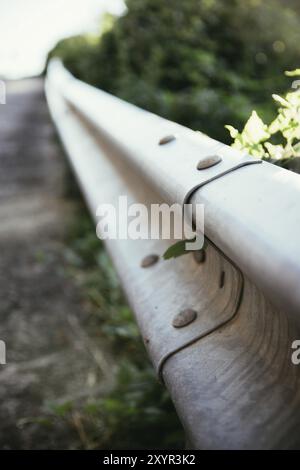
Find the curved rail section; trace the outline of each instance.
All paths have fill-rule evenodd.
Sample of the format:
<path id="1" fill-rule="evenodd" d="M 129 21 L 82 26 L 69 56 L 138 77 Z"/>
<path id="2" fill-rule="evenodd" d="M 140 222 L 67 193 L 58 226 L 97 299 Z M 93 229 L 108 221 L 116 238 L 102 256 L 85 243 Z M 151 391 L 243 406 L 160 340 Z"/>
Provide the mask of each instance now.
<path id="1" fill-rule="evenodd" d="M 295 448 L 300 445 L 300 367 L 291 363 L 292 342 L 300 337 L 300 292 L 298 288 L 300 268 L 300 176 L 240 153 L 204 135 L 154 115 L 83 83 L 71 76 L 58 61 L 51 61 L 47 74 L 46 92 L 50 110 L 74 171 L 95 221 L 98 205 L 108 203 L 118 206 L 119 196 L 126 196 L 128 204 L 143 203 L 149 208 L 151 204 L 188 202 L 205 204 L 205 233 L 209 240 L 205 259 L 198 260 L 191 254 L 168 261 L 161 260 L 146 268 L 142 267 L 142 260 L 149 254 L 162 255 L 172 240 L 118 239 L 106 240 L 107 247 L 116 266 L 129 301 L 134 311 L 149 355 L 158 374 L 169 390 L 191 447 L 208 449 Z M 174 318 L 184 309 L 197 311 L 197 319 L 181 328 L 174 328 Z M 201 171 L 207 157 L 222 157 L 219 163 Z"/>

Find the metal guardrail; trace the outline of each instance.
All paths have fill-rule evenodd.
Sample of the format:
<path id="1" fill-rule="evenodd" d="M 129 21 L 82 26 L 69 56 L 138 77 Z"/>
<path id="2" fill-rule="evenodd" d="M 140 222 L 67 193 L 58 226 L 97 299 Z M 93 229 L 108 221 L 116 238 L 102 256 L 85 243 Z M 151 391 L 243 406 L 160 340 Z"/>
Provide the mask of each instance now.
<path id="1" fill-rule="evenodd" d="M 127 195 L 129 203 L 139 202 L 147 205 L 164 202 L 183 204 L 188 201 L 205 204 L 205 233 L 209 240 L 205 262 L 199 263 L 190 255 L 168 261 L 160 261 L 146 270 L 141 267 L 141 260 L 150 253 L 162 254 L 173 241 L 157 240 L 107 240 L 107 247 L 116 266 L 129 301 L 135 313 L 147 350 L 157 372 L 168 388 L 186 432 L 188 441 L 193 448 L 292 448 L 300 445 L 300 435 L 294 431 L 300 426 L 300 371 L 291 361 L 291 343 L 299 337 L 300 313 L 300 235 L 300 176 L 240 153 L 206 136 L 154 115 L 75 79 L 56 61 L 51 61 L 47 74 L 46 91 L 50 110 L 78 180 L 95 220 L 99 203 L 117 203 L 119 195 Z M 195 309 L 199 315 L 191 324 L 179 329 L 173 327 L 172 322 L 178 311 L 187 308 Z M 220 163 L 202 171 L 197 170 L 198 161 L 212 154 L 223 155 Z M 175 139 L 167 145 L 157 145 L 164 135 L 174 135 Z"/>

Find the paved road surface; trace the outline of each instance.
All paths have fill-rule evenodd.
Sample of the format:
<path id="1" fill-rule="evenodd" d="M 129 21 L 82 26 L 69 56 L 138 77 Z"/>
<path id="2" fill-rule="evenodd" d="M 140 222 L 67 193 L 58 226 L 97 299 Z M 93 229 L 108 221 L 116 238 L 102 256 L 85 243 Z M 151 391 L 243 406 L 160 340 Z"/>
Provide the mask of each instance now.
<path id="1" fill-rule="evenodd" d="M 90 377 L 95 377 L 104 390 L 108 385 L 109 380 L 99 378 L 103 372 L 90 350 L 97 347 L 85 329 L 85 313 L 76 286 L 65 276 L 63 268 L 64 232 L 69 214 L 72 213 L 72 204 L 63 198 L 63 176 L 65 167 L 64 158 L 56 141 L 53 127 L 49 117 L 43 91 L 43 83 L 40 78 L 8 83 L 7 105 L 0 105 L 0 338 L 6 342 L 7 354 L 7 365 L 0 365 L 0 448 L 67 448 L 80 446 L 78 433 L 60 423 L 49 427 L 45 418 L 52 402 L 63 403 L 69 399 L 79 400 L 82 395 L 101 393 L 87 384 L 96 382 Z"/>

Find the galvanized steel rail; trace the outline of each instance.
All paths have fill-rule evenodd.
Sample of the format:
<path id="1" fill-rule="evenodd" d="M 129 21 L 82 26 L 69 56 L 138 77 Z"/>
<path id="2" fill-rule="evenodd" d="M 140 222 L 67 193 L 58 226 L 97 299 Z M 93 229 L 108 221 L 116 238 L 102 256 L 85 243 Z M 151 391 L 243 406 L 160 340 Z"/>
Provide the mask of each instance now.
<path id="1" fill-rule="evenodd" d="M 75 79 L 56 61 L 51 61 L 47 74 L 46 91 L 50 110 L 78 180 L 95 220 L 99 203 L 117 203 L 119 195 L 127 195 L 129 202 L 183 204 L 188 202 L 205 204 L 205 233 L 210 241 L 204 262 L 197 262 L 192 255 L 168 261 L 160 260 L 145 270 L 140 263 L 150 253 L 161 255 L 172 241 L 154 240 L 108 240 L 107 246 L 116 266 L 129 301 L 135 313 L 147 350 L 157 372 L 168 388 L 186 432 L 188 441 L 193 448 L 294 448 L 300 445 L 300 369 L 291 362 L 291 341 L 300 338 L 300 176 L 248 156 L 203 135 L 147 112 Z M 183 328 L 174 328 L 173 319 L 183 308 L 197 311 L 197 319 Z M 197 169 L 199 162 L 212 155 L 221 156 L 222 160 L 206 169 Z"/>

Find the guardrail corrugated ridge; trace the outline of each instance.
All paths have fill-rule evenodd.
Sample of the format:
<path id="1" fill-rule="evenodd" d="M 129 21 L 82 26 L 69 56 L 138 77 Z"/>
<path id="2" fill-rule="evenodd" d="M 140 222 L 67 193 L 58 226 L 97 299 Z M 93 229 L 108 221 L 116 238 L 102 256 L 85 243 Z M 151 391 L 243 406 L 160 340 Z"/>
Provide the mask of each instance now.
<path id="1" fill-rule="evenodd" d="M 160 202 L 205 203 L 205 232 L 210 241 L 205 262 L 197 264 L 191 255 L 169 261 L 160 261 L 148 269 L 141 268 L 141 260 L 150 253 L 161 255 L 172 241 L 158 240 L 106 240 L 107 247 L 117 268 L 124 288 L 137 319 L 146 348 L 157 372 L 168 388 L 192 446 L 199 448 L 292 448 L 299 445 L 300 437 L 292 432 L 300 422 L 300 374 L 290 360 L 291 342 L 298 337 L 300 294 L 298 287 L 300 270 L 300 176 L 266 163 L 260 163 L 214 140 L 147 112 L 81 82 L 70 75 L 60 63 L 52 62 L 48 71 L 46 89 L 50 110 L 80 185 L 94 217 L 99 203 L 117 203 L 119 195 L 127 195 L 129 202 L 142 202 L 147 205 Z M 183 308 L 193 308 L 198 314 L 196 320 L 185 328 L 175 329 L 172 324 L 174 318 Z M 221 155 L 222 162 L 202 172 L 197 169 L 198 161 L 212 154 Z M 168 134 L 176 137 L 166 145 L 159 145 L 160 139 Z"/>

